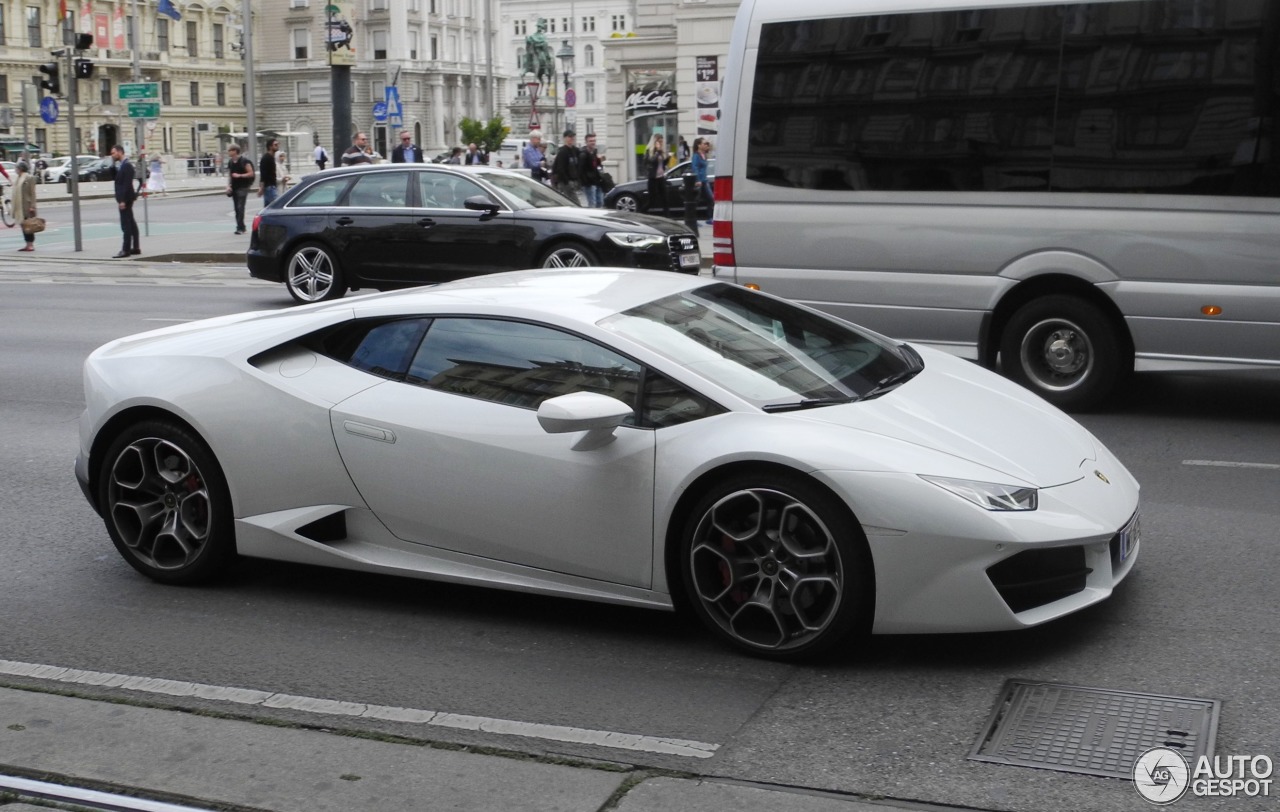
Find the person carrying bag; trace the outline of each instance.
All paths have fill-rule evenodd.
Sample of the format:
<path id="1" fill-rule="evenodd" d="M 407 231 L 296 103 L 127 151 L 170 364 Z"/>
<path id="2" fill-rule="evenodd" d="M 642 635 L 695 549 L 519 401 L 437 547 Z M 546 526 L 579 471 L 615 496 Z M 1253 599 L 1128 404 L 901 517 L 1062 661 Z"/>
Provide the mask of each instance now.
<path id="1" fill-rule="evenodd" d="M 22 217 L 21 224 L 25 245 L 17 251 L 30 252 L 34 251 L 35 234 L 45 230 L 45 221 L 37 216 L 36 201 L 36 185 L 34 176 L 30 174 L 28 161 L 22 160 L 16 163 L 17 176 L 13 184 L 13 209 L 16 217 Z"/>

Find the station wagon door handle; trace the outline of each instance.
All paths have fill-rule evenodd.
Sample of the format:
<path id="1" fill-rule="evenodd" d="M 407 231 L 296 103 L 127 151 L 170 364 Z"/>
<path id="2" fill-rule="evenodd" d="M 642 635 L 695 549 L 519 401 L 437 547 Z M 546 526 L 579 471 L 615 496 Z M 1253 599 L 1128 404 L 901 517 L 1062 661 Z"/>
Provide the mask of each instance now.
<path id="1" fill-rule="evenodd" d="M 335 221 L 337 225 L 342 226 L 346 226 L 351 225 L 355 222 L 353 218 L 345 216 L 339 218 Z"/>
<path id="2" fill-rule="evenodd" d="M 435 225 L 435 221 L 430 218 L 422 218 L 417 220 L 417 224 L 425 228 Z"/>

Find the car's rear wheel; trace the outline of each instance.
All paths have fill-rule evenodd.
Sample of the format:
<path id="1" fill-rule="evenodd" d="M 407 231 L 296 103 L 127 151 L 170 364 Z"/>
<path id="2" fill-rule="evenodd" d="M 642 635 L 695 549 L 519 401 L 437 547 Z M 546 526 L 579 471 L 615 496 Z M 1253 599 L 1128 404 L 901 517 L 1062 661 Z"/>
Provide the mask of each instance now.
<path id="1" fill-rule="evenodd" d="M 285 283 L 289 293 L 298 302 L 309 303 L 341 298 L 346 289 L 337 260 L 327 248 L 317 243 L 307 243 L 296 247 L 290 255 L 286 266 Z"/>
<path id="2" fill-rule="evenodd" d="M 234 559 L 236 550 L 229 491 L 222 471 L 211 451 L 185 427 L 169 421 L 153 420 L 137 423 L 123 432 L 108 448 L 98 477 L 99 499 L 108 532 L 118 551 L 132 567 L 156 581 L 173 584 L 187 584 L 207 581 L 222 573 Z"/>
<path id="3" fill-rule="evenodd" d="M 582 267 L 594 266 L 598 264 L 597 258 L 593 252 L 583 246 L 571 244 L 561 244 L 550 249 L 543 257 L 540 263 L 540 267 L 549 268 Z"/>
<path id="4" fill-rule="evenodd" d="M 1103 404 L 1132 369 L 1133 359 L 1123 335 L 1099 308 L 1085 299 L 1069 295 L 1051 295 L 1032 300 L 1014 313 L 1003 333 L 1000 350 L 1003 372 L 1061 409 L 1088 409 Z"/>
<path id="5" fill-rule="evenodd" d="M 702 498 L 686 523 L 680 552 L 686 597 L 704 624 L 725 641 L 751 653 L 777 659 L 790 659 L 816 654 L 840 642 L 856 630 L 869 630 L 874 608 L 874 575 L 867 543 L 849 509 L 827 491 L 801 477 L 762 473 L 738 476 L 721 483 Z"/>
<path id="6" fill-rule="evenodd" d="M 639 200 L 636 196 L 629 193 L 625 193 L 619 195 L 614 201 L 613 207 L 618 211 L 636 212 L 641 209 Z"/>

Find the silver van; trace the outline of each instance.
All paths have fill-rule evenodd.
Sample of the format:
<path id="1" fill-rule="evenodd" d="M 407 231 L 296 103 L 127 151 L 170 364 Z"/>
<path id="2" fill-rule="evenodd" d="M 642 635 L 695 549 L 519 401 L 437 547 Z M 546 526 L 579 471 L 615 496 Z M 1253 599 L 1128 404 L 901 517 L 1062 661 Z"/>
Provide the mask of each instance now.
<path id="1" fill-rule="evenodd" d="M 722 104 L 714 231 L 714 275 L 805 303 L 890 335 L 930 345 L 996 368 L 1063 408 L 1090 408 L 1105 400 L 1133 370 L 1280 369 L 1280 157 L 1275 153 L 1280 90 L 1275 48 L 1280 39 L 1280 3 L 1269 0 L 1102 0 L 1065 3 L 1024 0 L 858 0 L 743 0 L 733 32 Z"/>

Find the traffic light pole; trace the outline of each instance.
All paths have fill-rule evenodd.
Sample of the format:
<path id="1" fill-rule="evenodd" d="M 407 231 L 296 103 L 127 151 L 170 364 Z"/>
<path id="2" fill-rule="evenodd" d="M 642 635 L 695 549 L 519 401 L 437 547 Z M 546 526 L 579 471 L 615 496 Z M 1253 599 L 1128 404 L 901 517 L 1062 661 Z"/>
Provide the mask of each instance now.
<path id="1" fill-rule="evenodd" d="M 141 81 L 140 52 L 140 40 L 139 19 L 137 11 L 136 0 L 130 0 L 130 31 L 132 50 L 132 81 L 136 83 Z M 134 141 L 136 166 L 135 171 L 142 177 L 147 178 L 142 173 L 147 171 L 142 162 L 145 157 L 142 152 L 144 137 L 144 123 L 142 119 L 135 119 L 134 126 Z M 150 237 L 148 196 L 143 196 L 144 236 Z"/>
<path id="2" fill-rule="evenodd" d="M 65 96 L 67 103 L 67 118 L 69 130 L 70 160 L 68 167 L 69 189 L 71 196 L 74 242 L 74 252 L 81 252 L 83 248 L 78 176 L 80 147 L 75 116 L 75 108 L 77 100 L 77 81 L 74 77 L 73 66 L 74 53 L 72 47 L 67 47 L 59 54 L 66 57 L 66 69 L 64 74 L 67 78 L 67 83 Z"/>

